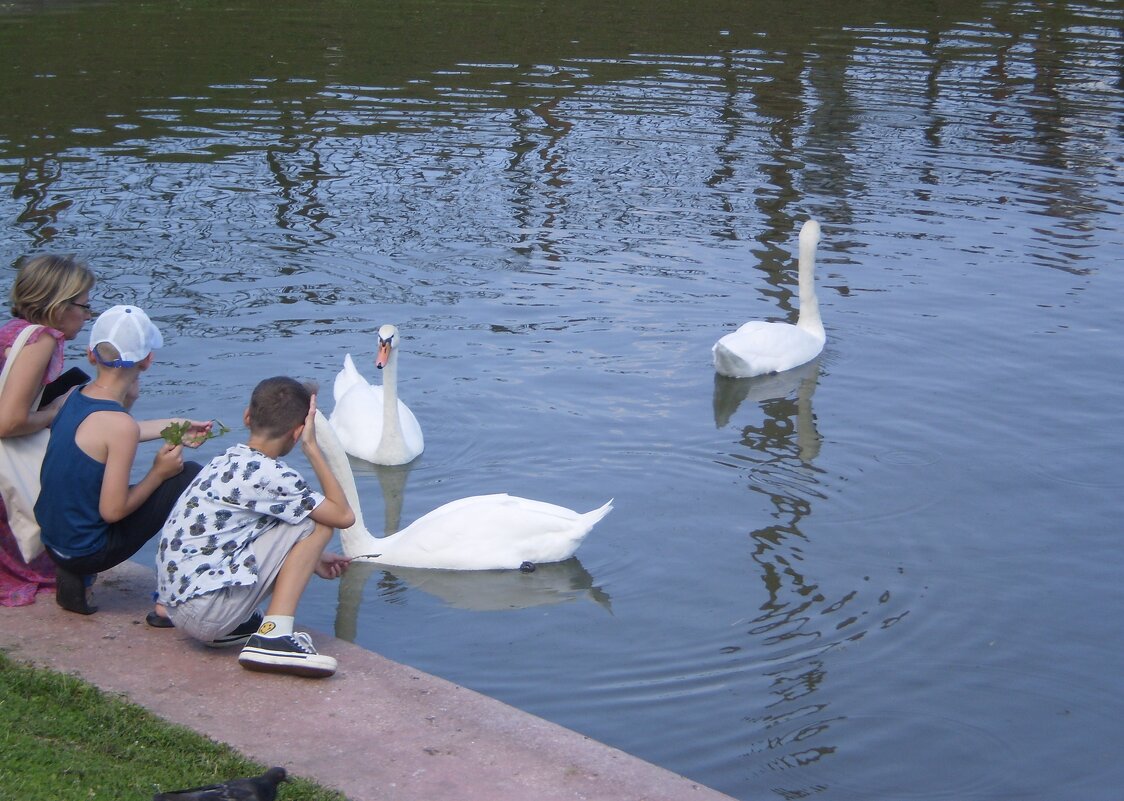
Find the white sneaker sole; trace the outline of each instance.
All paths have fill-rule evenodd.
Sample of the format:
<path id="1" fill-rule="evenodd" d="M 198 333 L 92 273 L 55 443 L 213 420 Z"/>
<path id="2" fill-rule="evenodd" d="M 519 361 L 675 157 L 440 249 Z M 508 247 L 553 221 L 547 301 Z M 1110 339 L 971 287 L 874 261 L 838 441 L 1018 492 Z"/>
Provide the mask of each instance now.
<path id="1" fill-rule="evenodd" d="M 243 648 L 238 659 L 240 664 L 247 669 L 260 672 L 281 673 L 315 678 L 331 676 L 336 672 L 338 661 L 329 655 L 311 654 L 303 656 L 284 654 L 253 648 Z"/>

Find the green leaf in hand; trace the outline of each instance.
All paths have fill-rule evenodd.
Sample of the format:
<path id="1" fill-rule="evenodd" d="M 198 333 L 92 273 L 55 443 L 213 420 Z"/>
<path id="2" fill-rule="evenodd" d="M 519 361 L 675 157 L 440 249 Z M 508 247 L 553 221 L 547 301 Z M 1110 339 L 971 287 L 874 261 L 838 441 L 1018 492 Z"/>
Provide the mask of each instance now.
<path id="1" fill-rule="evenodd" d="M 184 439 L 192 427 L 191 421 L 186 420 L 179 422 L 172 422 L 160 432 L 161 437 L 170 445 L 175 446 L 184 444 Z M 214 419 L 212 429 L 205 434 L 192 438 L 193 443 L 197 438 L 199 443 L 227 433 L 231 430 L 220 421 Z"/>

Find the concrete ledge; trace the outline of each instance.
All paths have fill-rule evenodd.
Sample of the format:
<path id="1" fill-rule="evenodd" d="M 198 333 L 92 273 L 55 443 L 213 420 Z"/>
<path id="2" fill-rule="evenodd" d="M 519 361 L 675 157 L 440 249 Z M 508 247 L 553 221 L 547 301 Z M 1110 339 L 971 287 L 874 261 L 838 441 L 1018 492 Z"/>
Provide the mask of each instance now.
<path id="1" fill-rule="evenodd" d="M 89 618 L 61 611 L 47 594 L 29 607 L 0 608 L 0 647 L 13 659 L 76 675 L 106 691 L 122 694 L 165 719 L 186 726 L 268 765 L 283 765 L 292 772 L 343 792 L 352 801 L 575 801 L 730 801 L 730 797 L 591 739 L 444 680 L 416 670 L 321 632 L 312 632 L 318 649 L 339 659 L 339 673 L 330 679 L 314 680 L 249 672 L 237 665 L 237 649 L 212 650 L 171 629 L 155 630 L 144 623 L 154 583 L 152 570 L 133 562 L 100 576 L 96 593 L 100 611 Z"/>

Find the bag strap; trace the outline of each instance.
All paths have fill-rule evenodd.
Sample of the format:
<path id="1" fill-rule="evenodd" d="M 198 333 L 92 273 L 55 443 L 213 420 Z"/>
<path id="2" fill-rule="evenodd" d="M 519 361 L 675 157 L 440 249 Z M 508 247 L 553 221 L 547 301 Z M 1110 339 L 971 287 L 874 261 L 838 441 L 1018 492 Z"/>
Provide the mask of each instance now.
<path id="1" fill-rule="evenodd" d="M 3 368 L 0 372 L 0 393 L 4 388 L 11 368 L 16 358 L 23 348 L 32 334 L 45 327 L 37 324 L 29 324 L 18 334 L 11 347 Z M 33 408 L 38 405 L 44 389 L 42 385 L 33 403 Z"/>

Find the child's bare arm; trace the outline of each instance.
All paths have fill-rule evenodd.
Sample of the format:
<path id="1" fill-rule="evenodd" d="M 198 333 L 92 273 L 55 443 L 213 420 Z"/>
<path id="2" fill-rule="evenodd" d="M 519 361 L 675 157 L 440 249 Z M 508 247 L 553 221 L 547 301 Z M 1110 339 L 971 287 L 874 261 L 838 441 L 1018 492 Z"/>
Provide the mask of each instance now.
<path id="1" fill-rule="evenodd" d="M 100 423 L 97 436 L 105 446 L 106 464 L 99 501 L 99 513 L 105 521 L 111 523 L 121 520 L 139 508 L 166 479 L 178 474 L 183 469 L 182 446 L 163 446 L 155 456 L 152 467 L 138 484 L 130 486 L 129 479 L 139 440 L 139 425 L 127 414 L 111 413 Z"/>
<path id="2" fill-rule="evenodd" d="M 315 521 L 334 528 L 349 528 L 355 521 L 355 515 L 340 484 L 331 470 L 316 441 L 315 430 L 316 396 L 313 395 L 301 438 L 302 449 L 309 461 L 321 486 L 325 501 L 316 507 L 309 516 Z"/>

